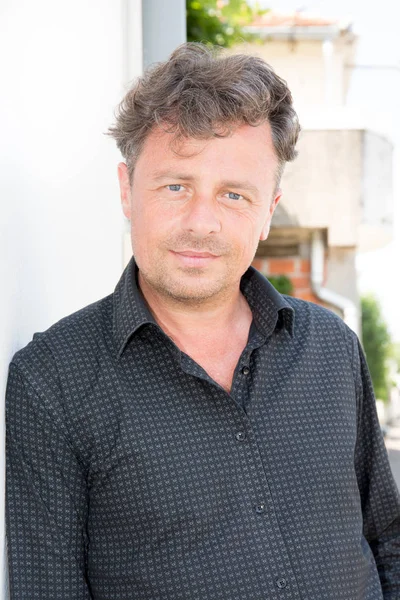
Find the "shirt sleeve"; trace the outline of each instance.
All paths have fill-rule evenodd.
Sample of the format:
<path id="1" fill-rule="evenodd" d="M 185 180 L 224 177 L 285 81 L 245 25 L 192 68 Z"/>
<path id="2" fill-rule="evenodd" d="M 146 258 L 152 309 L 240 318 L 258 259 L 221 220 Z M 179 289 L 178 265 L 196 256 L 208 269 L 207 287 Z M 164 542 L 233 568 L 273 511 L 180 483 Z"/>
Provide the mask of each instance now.
<path id="1" fill-rule="evenodd" d="M 6 397 L 6 530 L 9 570 L 10 600 L 22 600 L 36 598 L 43 600 L 87 600 L 92 598 L 85 574 L 85 567 L 87 543 L 86 534 L 87 506 L 87 489 L 85 473 L 76 456 L 62 428 L 49 413 L 40 397 L 22 375 L 18 367 L 13 362 L 10 366 Z"/>
<path id="2" fill-rule="evenodd" d="M 385 600 L 400 600 L 400 501 L 398 489 L 392 474 L 386 449 L 377 414 L 375 397 L 371 379 L 364 352 L 357 337 L 356 352 L 356 369 L 358 406 L 359 410 L 358 433 L 355 456 L 355 464 L 362 505 L 364 535 L 368 542 L 374 555 L 381 583 L 383 594 Z"/>

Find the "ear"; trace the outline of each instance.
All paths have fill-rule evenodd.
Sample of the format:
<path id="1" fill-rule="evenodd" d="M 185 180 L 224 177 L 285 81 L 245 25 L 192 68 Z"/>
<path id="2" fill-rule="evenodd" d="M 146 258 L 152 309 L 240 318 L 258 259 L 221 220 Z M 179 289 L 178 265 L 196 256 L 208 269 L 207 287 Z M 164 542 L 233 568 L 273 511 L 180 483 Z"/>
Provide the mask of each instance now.
<path id="1" fill-rule="evenodd" d="M 266 219 L 260 235 L 260 241 L 263 241 L 267 239 L 269 233 L 272 217 L 276 207 L 282 196 L 282 191 L 279 187 L 275 193 L 274 197 L 270 205 Z"/>
<path id="2" fill-rule="evenodd" d="M 129 179 L 129 175 L 127 165 L 122 162 L 118 164 L 118 175 L 120 190 L 121 203 L 123 212 L 126 218 L 129 220 L 131 219 L 131 187 Z"/>

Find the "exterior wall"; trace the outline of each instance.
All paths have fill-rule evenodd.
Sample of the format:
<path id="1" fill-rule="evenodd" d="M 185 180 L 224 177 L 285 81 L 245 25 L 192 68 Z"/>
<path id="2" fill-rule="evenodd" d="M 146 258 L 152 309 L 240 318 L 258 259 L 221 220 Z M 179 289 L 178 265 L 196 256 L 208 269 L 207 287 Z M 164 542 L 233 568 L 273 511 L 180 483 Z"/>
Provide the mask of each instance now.
<path id="1" fill-rule="evenodd" d="M 251 265 L 267 277 L 284 275 L 290 279 L 294 287 L 292 296 L 318 304 L 325 305 L 313 292 L 311 287 L 310 272 L 311 267 L 309 259 L 304 259 L 297 255 L 277 258 L 276 257 L 260 258 L 256 257 Z"/>
<path id="2" fill-rule="evenodd" d="M 299 152 L 298 158 L 292 163 L 287 164 L 282 181 L 283 196 L 281 202 L 282 208 L 298 226 L 303 227 L 328 230 L 328 246 L 336 246 L 355 247 L 358 242 L 358 226 L 361 219 L 362 143 L 363 137 L 361 131 L 342 131 L 304 131 L 298 144 Z"/>
<path id="3" fill-rule="evenodd" d="M 363 156 L 362 197 L 362 218 L 359 229 L 359 251 L 370 251 L 388 244 L 392 240 L 393 230 L 393 145 L 388 139 L 371 131 L 364 131 L 362 148 Z"/>
<path id="4" fill-rule="evenodd" d="M 315 107 L 344 105 L 349 83 L 349 70 L 346 65 L 353 62 L 352 57 L 355 51 L 355 44 L 352 38 L 342 36 L 331 41 L 315 40 L 265 40 L 260 44 L 248 43 L 232 48 L 229 52 L 243 52 L 259 56 L 268 62 L 282 78 L 286 80 L 293 95 L 295 105 L 300 113 L 313 111 Z M 298 66 L 301 60 L 301 68 Z"/>
<path id="5" fill-rule="evenodd" d="M 360 297 L 358 289 L 358 275 L 356 267 L 356 262 L 357 248 L 344 248 L 332 247 L 327 249 L 326 260 L 326 276 L 324 284 L 326 288 L 350 300 L 355 305 L 357 313 L 355 330 L 357 335 L 361 336 L 361 308 Z"/>
<path id="6" fill-rule="evenodd" d="M 357 250 L 354 248 L 346 248 L 332 247 L 327 250 L 326 261 L 326 272 L 327 276 L 325 282 L 325 286 L 329 289 L 343 296 L 345 296 L 359 307 L 360 304 L 357 286 L 356 256 Z"/>
<path id="7" fill-rule="evenodd" d="M 0 241 L 1 246 L 0 277 L 1 284 L 0 311 L 2 342 L 0 346 L 0 461 L 0 598 L 6 598 L 3 510 L 4 506 L 4 394 L 9 361 L 14 353 L 31 339 L 33 333 L 44 329 L 63 316 L 111 292 L 116 284 L 122 268 L 122 220 L 116 174 L 116 165 L 120 158 L 113 141 L 102 134 L 113 120 L 113 112 L 122 95 L 127 78 L 141 71 L 141 56 L 126 56 L 127 42 L 125 32 L 137 39 L 141 37 L 140 1 L 90 0 L 70 0 L 66 2 L 7 0 L 2 6 L 0 42 L 2 56 L 7 56 L 2 75 L 2 94 L 7 122 L 1 128 L 5 151 L 2 155 Z M 130 21 L 125 20 L 129 7 Z"/>
<path id="8" fill-rule="evenodd" d="M 261 45 L 250 44 L 248 48 L 249 53 L 255 53 L 269 63 L 282 78 L 286 80 L 293 95 L 295 104 L 323 104 L 325 99 L 324 80 L 324 59 L 322 49 L 322 43 L 318 41 L 275 41 L 267 41 Z M 299 60 L 301 56 L 301 68 L 299 68 Z"/>
<path id="9" fill-rule="evenodd" d="M 370 251 L 384 246 L 391 241 L 393 221 L 393 146 L 385 137 L 369 131 L 361 130 L 323 130 L 321 131 L 303 131 L 298 145 L 299 155 L 295 162 L 287 164 L 282 180 L 283 197 L 280 203 L 280 211 L 286 215 L 286 221 L 293 225 L 312 228 L 328 228 L 328 245 L 334 247 L 356 247 L 361 251 Z"/>

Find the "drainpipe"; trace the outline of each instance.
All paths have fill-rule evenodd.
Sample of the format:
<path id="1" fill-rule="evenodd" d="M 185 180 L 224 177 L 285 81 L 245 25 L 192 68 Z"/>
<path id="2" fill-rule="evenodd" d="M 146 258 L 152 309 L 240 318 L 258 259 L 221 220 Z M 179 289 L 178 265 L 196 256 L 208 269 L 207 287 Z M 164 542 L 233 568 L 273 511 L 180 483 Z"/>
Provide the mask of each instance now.
<path id="1" fill-rule="evenodd" d="M 340 309 L 343 314 L 343 321 L 358 335 L 359 333 L 359 318 L 357 306 L 349 299 L 333 291 L 323 287 L 324 267 L 324 243 L 321 231 L 313 231 L 311 243 L 311 283 L 314 294 L 321 300 Z"/>

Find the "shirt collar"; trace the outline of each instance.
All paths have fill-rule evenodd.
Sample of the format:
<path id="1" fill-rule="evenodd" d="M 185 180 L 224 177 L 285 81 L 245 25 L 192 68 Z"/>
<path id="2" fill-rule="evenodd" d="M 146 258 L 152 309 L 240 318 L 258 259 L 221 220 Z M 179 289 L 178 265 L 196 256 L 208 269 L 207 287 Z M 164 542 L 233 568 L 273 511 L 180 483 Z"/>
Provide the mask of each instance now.
<path id="1" fill-rule="evenodd" d="M 137 282 L 137 267 L 133 257 L 132 257 L 125 269 L 115 289 L 113 296 L 113 334 L 119 358 L 122 354 L 131 336 L 144 325 L 150 323 L 158 326 L 145 301 Z M 277 326 L 284 326 L 293 338 L 294 332 L 294 309 L 288 302 L 272 285 L 266 278 L 253 267 L 249 267 L 241 281 L 241 289 L 246 298 L 253 313 L 253 318 L 258 329 L 266 336 L 270 336 Z"/>
<path id="2" fill-rule="evenodd" d="M 261 333 L 268 337 L 278 327 L 284 327 L 293 338 L 294 334 L 294 328 L 295 310 L 284 296 L 278 292 L 274 286 L 256 269 L 250 266 L 241 279 L 241 289 L 252 311 L 254 320 L 257 327 Z"/>

